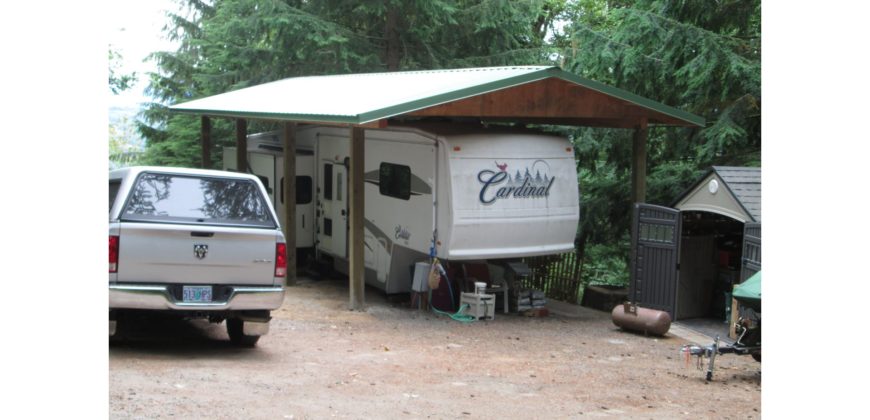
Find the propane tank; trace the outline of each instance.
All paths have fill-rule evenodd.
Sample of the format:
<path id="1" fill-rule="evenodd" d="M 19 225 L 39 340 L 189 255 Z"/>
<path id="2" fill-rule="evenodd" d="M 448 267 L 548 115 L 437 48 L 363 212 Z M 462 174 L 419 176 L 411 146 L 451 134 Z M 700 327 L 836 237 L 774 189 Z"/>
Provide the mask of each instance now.
<path id="1" fill-rule="evenodd" d="M 624 329 L 661 336 L 667 333 L 670 327 L 672 321 L 668 312 L 646 308 L 639 307 L 630 303 L 625 303 L 615 306 L 612 312 L 612 320 L 615 325 Z"/>

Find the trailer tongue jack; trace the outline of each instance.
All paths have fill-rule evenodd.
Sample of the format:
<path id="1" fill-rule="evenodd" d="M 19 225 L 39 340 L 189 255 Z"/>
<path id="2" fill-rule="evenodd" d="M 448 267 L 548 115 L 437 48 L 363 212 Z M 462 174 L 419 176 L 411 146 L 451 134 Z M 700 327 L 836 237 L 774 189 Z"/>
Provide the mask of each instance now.
<path id="1" fill-rule="evenodd" d="M 711 381 L 713 374 L 716 356 L 724 354 L 752 355 L 755 360 L 760 362 L 761 356 L 761 330 L 760 321 L 758 321 L 756 326 L 752 326 L 752 321 L 741 318 L 735 326 L 736 332 L 740 334 L 738 340 L 732 345 L 720 346 L 720 338 L 717 336 L 713 344 L 703 347 L 696 345 L 686 345 L 682 347 L 681 354 L 685 355 L 687 366 L 691 356 L 697 356 L 697 366 L 699 370 L 703 369 L 703 359 L 708 358 L 706 377 L 706 381 Z"/>

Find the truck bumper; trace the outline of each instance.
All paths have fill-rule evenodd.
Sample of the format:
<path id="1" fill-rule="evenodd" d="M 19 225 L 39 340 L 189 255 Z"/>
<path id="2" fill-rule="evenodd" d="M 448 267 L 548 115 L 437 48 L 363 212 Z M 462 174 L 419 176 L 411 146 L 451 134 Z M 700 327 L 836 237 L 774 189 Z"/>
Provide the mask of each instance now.
<path id="1" fill-rule="evenodd" d="M 194 303 L 179 301 L 169 292 L 169 285 L 141 285 L 128 284 L 118 285 L 109 284 L 109 309 L 178 310 L 216 311 L 239 310 L 271 310 L 278 309 L 283 302 L 284 292 L 284 286 L 265 287 L 234 286 L 230 294 L 225 301 L 204 303 Z"/>

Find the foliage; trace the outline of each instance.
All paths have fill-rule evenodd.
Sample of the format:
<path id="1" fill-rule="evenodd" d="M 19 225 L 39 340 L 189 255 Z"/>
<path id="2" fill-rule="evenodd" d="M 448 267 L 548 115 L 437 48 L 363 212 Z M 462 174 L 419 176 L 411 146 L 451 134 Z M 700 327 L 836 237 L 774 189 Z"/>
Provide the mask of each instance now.
<path id="1" fill-rule="evenodd" d="M 715 2 L 699 2 L 684 0 L 643 0 L 633 1 L 584 0 L 572 3 L 566 13 L 570 22 L 565 29 L 566 37 L 560 38 L 563 66 L 569 71 L 702 116 L 708 121 L 704 128 L 650 128 L 648 143 L 647 202 L 666 206 L 712 165 L 760 165 L 761 138 L 760 121 L 761 98 L 760 77 L 760 1 L 726 0 Z M 631 130 L 582 128 L 575 130 L 572 137 L 576 147 L 582 196 L 581 238 L 593 245 L 596 252 L 628 258 L 630 209 Z M 607 265 L 601 272 L 607 278 L 628 277 L 607 270 L 624 270 L 620 265 Z M 600 247 L 610 248 L 606 253 Z"/>
<path id="2" fill-rule="evenodd" d="M 581 279 L 584 284 L 592 285 L 626 286 L 628 283 L 628 267 L 623 254 L 619 251 L 620 247 L 614 247 L 607 244 L 593 244 L 588 247 L 586 251 L 586 261 L 584 265 Z"/>
<path id="3" fill-rule="evenodd" d="M 118 74 L 117 69 L 123 59 L 122 55 L 117 51 L 113 50 L 110 44 L 108 51 L 108 73 L 109 71 L 108 82 L 109 88 L 112 93 L 116 95 L 134 85 L 137 80 L 137 76 L 135 72 L 128 74 Z"/>
<path id="4" fill-rule="evenodd" d="M 457 67 L 548 63 L 553 51 L 544 38 L 562 8 L 563 0 L 538 0 L 518 2 L 495 0 L 368 0 L 364 1 L 332 0 L 314 2 L 283 0 L 217 0 L 212 3 L 196 0 L 188 0 L 177 13 L 168 13 L 170 22 L 165 29 L 170 38 L 181 43 L 177 51 L 152 53 L 160 71 L 151 75 L 148 91 L 157 101 L 145 111 L 146 122 L 139 129 L 148 141 L 147 162 L 160 165 L 198 166 L 199 118 L 168 114 L 164 105 L 211 95 L 279 79 L 296 76 Z M 225 120 L 213 125 L 214 153 L 220 153 L 220 146 L 231 142 L 232 128 Z M 258 130 L 261 123 L 251 123 L 250 131 Z"/>
<path id="5" fill-rule="evenodd" d="M 141 158 L 142 148 L 138 141 L 138 137 L 134 126 L 127 117 L 123 117 L 118 121 L 110 122 L 109 127 L 109 169 L 114 169 L 138 164 Z"/>

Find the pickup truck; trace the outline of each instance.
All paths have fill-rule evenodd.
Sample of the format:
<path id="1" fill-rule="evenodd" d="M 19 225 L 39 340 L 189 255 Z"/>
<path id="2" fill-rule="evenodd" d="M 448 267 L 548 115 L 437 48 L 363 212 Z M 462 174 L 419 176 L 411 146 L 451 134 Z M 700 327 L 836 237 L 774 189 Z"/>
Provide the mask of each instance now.
<path id="1" fill-rule="evenodd" d="M 204 318 L 217 323 L 226 320 L 227 333 L 234 344 L 251 347 L 269 330 L 270 311 L 279 308 L 283 301 L 287 258 L 285 240 L 274 209 L 260 180 L 255 175 L 211 170 L 155 167 L 129 167 L 109 172 L 109 333 L 112 337 L 126 317 L 157 312 L 190 319 Z"/>

